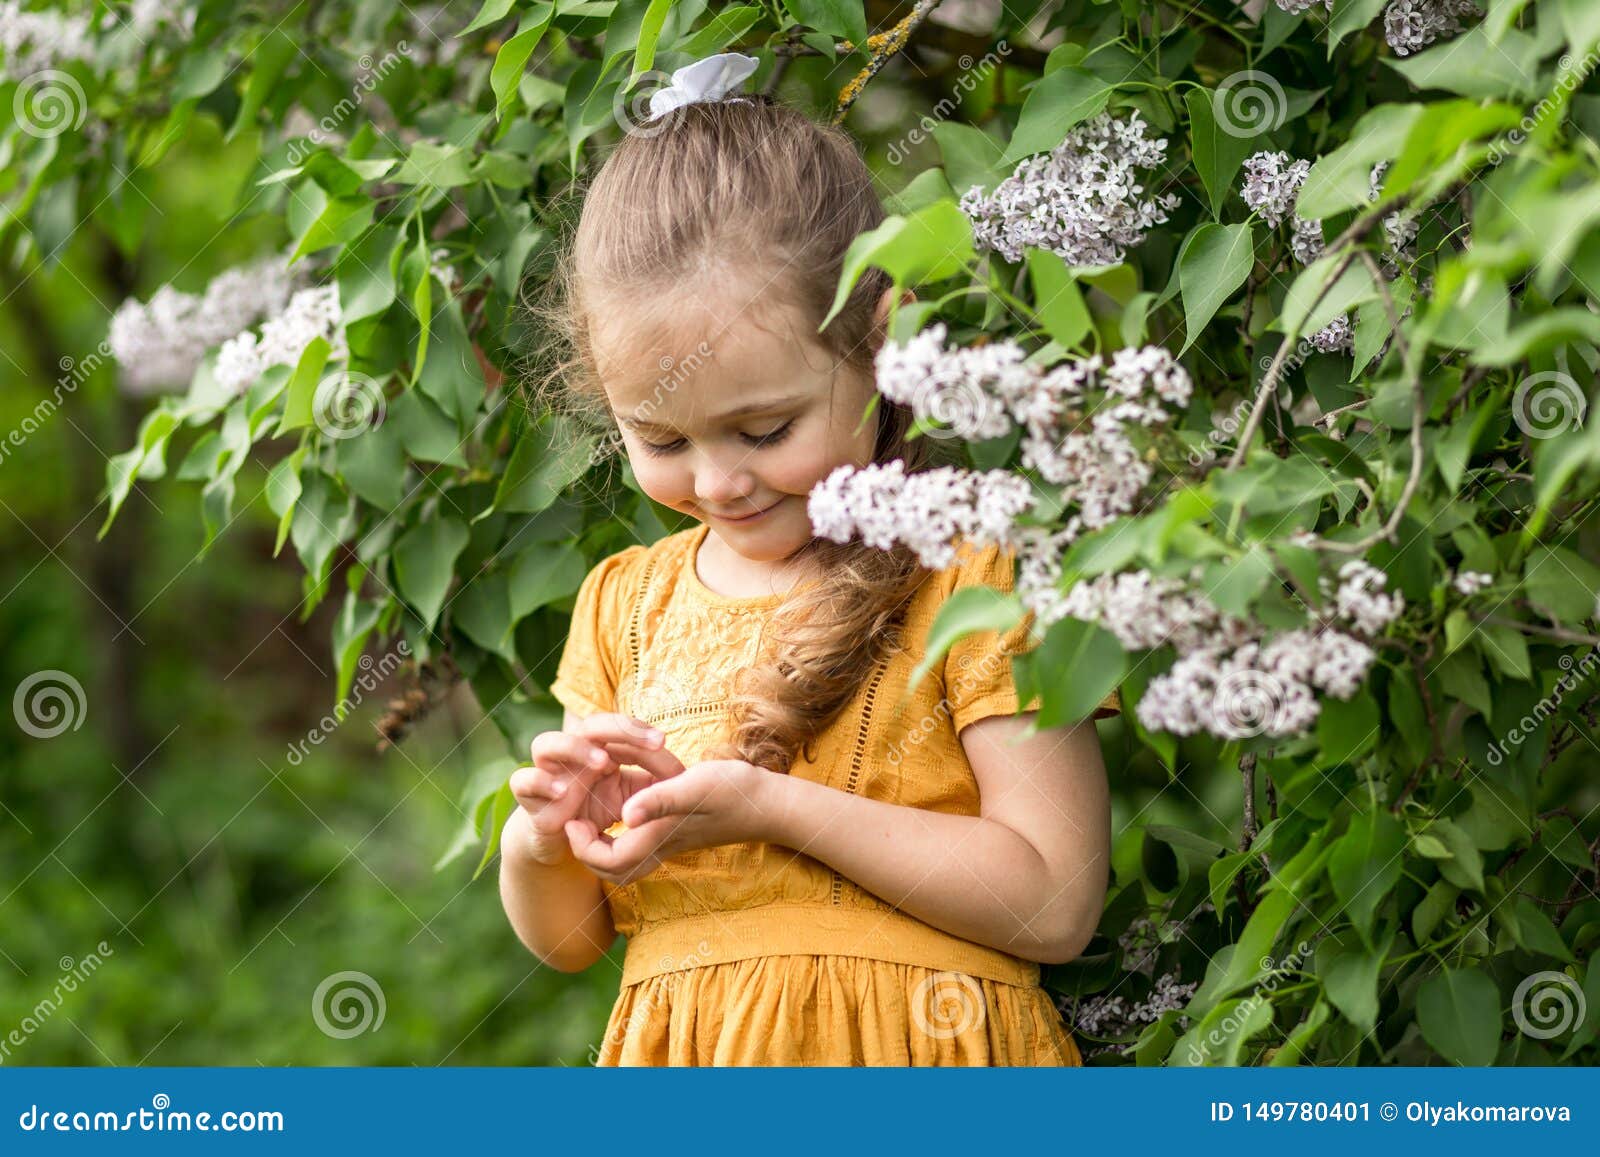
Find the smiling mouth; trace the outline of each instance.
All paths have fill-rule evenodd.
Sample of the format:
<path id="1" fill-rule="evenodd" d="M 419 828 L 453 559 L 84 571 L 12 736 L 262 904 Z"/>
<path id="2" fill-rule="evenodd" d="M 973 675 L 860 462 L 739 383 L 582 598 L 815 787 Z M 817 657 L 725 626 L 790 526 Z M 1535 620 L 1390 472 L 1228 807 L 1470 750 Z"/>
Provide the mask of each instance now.
<path id="1" fill-rule="evenodd" d="M 774 503 L 773 505 L 760 511 L 743 516 L 733 517 L 722 515 L 713 515 L 711 516 L 725 522 L 743 523 L 744 522 L 752 521 L 773 509 L 779 503 Z"/>

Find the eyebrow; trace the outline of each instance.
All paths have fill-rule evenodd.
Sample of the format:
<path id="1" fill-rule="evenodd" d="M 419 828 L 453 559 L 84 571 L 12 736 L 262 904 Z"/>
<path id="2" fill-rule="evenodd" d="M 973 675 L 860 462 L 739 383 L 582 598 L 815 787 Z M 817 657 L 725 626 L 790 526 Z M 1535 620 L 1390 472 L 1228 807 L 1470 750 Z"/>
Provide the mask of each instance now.
<path id="1" fill-rule="evenodd" d="M 807 400 L 808 395 L 800 394 L 747 404 L 727 410 L 712 420 L 714 424 L 753 414 L 775 410 Z M 643 428 L 660 430 L 673 428 L 616 414 L 618 422 L 635 429 Z"/>

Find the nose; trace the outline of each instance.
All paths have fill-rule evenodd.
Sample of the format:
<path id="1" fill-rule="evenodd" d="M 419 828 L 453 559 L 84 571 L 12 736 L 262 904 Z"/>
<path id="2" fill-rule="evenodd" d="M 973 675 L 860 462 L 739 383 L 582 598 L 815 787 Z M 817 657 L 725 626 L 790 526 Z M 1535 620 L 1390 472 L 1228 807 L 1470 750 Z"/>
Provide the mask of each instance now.
<path id="1" fill-rule="evenodd" d="M 696 497 L 700 502 L 726 510 L 754 492 L 753 475 L 737 457 L 730 460 L 727 467 L 714 456 L 703 454 L 696 465 L 694 482 Z"/>

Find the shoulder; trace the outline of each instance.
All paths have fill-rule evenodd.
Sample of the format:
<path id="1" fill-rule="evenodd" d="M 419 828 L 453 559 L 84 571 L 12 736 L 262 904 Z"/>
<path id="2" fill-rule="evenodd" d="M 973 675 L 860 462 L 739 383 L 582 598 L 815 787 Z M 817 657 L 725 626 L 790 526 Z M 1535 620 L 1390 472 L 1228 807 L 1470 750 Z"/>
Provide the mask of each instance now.
<path id="1" fill-rule="evenodd" d="M 630 598 L 647 584 L 654 585 L 662 578 L 675 574 L 680 560 L 687 552 L 692 530 L 668 535 L 650 544 L 632 544 L 601 559 L 593 565 L 585 578 L 580 596 L 598 601 L 609 610 L 620 611 Z"/>

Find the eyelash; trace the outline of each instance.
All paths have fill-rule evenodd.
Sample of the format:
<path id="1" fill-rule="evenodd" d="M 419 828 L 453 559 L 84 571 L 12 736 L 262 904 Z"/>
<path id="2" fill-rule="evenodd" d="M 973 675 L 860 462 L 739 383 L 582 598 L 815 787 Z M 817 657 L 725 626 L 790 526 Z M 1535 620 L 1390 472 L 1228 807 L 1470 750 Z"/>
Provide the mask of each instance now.
<path id="1" fill-rule="evenodd" d="M 792 429 L 794 423 L 792 419 L 775 430 L 765 435 L 755 436 L 741 434 L 749 443 L 758 448 L 766 448 L 777 444 L 787 438 Z M 645 441 L 640 442 L 646 451 L 655 456 L 665 456 L 675 453 L 682 448 L 684 440 L 680 439 L 672 443 L 659 445 Z"/>

